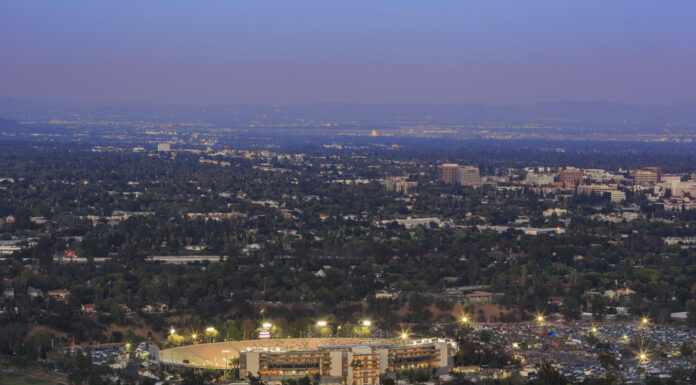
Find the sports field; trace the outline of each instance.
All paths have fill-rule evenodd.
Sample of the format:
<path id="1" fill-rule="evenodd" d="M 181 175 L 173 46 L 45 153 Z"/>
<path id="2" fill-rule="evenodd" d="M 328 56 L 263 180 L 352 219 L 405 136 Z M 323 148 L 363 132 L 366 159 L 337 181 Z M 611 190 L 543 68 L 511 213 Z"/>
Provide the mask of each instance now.
<path id="1" fill-rule="evenodd" d="M 20 372 L 10 372 L 0 371 L 0 384 L 5 385 L 60 385 L 68 383 L 64 378 L 52 378 L 51 375 L 43 372 L 28 372 L 24 373 Z"/>
<path id="2" fill-rule="evenodd" d="M 381 343 L 393 342 L 393 340 L 381 339 L 335 338 L 305 338 L 301 339 L 277 339 L 237 341 L 203 344 L 190 345 L 161 350 L 158 356 L 162 362 L 201 368 L 214 368 L 225 369 L 225 356 L 230 359 L 239 357 L 239 352 L 252 348 L 258 348 L 279 349 L 279 351 L 303 351 L 314 350 L 320 346 L 353 345 Z M 230 351 L 225 353 L 222 351 Z"/>

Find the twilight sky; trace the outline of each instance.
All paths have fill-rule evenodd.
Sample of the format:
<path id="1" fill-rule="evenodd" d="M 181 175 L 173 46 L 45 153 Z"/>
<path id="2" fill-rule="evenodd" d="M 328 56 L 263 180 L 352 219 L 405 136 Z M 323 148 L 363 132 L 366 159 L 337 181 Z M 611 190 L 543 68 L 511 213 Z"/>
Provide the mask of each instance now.
<path id="1" fill-rule="evenodd" d="M 379 103 L 388 102 L 513 104 L 565 100 L 600 100 L 645 104 L 696 102 L 696 1 L 644 0 L 393 0 L 278 0 L 160 1 L 96 0 L 1 0 L 0 5 L 0 97 L 28 97 L 56 101 L 189 103 L 194 104 L 342 102 Z"/>

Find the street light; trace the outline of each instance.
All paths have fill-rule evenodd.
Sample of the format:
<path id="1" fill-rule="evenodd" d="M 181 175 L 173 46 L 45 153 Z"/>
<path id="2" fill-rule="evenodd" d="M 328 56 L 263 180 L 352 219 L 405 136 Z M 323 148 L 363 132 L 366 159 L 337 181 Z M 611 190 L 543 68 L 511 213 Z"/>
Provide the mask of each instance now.
<path id="1" fill-rule="evenodd" d="M 408 339 L 408 333 L 404 332 L 401 334 L 401 338 L 405 340 Z"/>
<path id="2" fill-rule="evenodd" d="M 536 318 L 536 320 L 538 324 L 543 326 L 545 320 L 543 314 L 538 314 Z"/>
<path id="3" fill-rule="evenodd" d="M 513 349 L 517 349 L 519 348 L 519 344 L 516 342 L 515 341 L 512 345 Z"/>
<path id="4" fill-rule="evenodd" d="M 228 353 L 230 353 L 230 350 L 222 350 L 222 354 L 223 352 L 225 355 L 225 371 L 227 372 L 229 368 Z"/>
<path id="5" fill-rule="evenodd" d="M 213 333 L 215 332 L 215 328 L 213 327 L 207 327 L 206 330 L 207 333 Z"/>
<path id="6" fill-rule="evenodd" d="M 317 324 L 318 327 L 325 327 L 327 326 L 327 322 L 325 321 L 318 321 Z"/>
<path id="7" fill-rule="evenodd" d="M 270 329 L 272 326 L 273 325 L 269 322 L 264 322 L 263 325 L 262 325 L 264 329 Z"/>
<path id="8" fill-rule="evenodd" d="M 469 320 L 467 316 L 463 316 L 462 318 L 462 322 L 465 324 L 466 324 L 470 321 Z"/>
<path id="9" fill-rule="evenodd" d="M 598 330 L 596 326 L 595 328 L 594 325 L 591 329 L 591 333 L 594 334 L 596 334 Z"/>
<path id="10" fill-rule="evenodd" d="M 649 319 L 647 317 L 643 317 L 641 321 L 641 322 L 643 326 L 647 326 L 649 322 Z"/>
<path id="11" fill-rule="evenodd" d="M 176 331 L 174 331 L 176 330 L 172 327 L 169 332 L 170 332 L 170 335 L 174 335 Z"/>
<path id="12" fill-rule="evenodd" d="M 371 321 L 367 320 L 364 320 L 362 323 L 363 326 L 366 327 L 370 327 L 371 325 Z"/>

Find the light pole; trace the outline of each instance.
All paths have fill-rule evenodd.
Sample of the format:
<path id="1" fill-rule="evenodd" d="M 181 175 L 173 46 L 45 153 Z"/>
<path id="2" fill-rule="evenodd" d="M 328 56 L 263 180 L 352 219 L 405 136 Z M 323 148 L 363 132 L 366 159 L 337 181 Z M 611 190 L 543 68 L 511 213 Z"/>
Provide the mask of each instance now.
<path id="1" fill-rule="evenodd" d="M 222 350 L 222 354 L 223 352 L 225 355 L 225 376 L 228 376 L 229 374 L 229 366 L 228 353 L 230 353 L 230 350 L 224 349 L 226 350 Z"/>

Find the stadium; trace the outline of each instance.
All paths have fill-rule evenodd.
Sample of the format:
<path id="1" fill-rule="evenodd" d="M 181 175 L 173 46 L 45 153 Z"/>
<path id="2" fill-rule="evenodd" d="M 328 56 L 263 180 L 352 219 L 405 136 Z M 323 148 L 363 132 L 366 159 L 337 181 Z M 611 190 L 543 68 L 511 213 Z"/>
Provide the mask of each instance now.
<path id="1" fill-rule="evenodd" d="M 272 339 L 237 341 L 189 345 L 161 350 L 158 357 L 161 364 L 183 368 L 227 370 L 238 366 L 240 377 L 260 376 L 268 383 L 280 383 L 287 379 L 307 376 L 321 379 L 321 384 L 346 384 L 369 385 L 378 384 L 380 376 L 387 375 L 395 376 L 397 373 L 410 370 L 423 370 L 435 374 L 444 374 L 449 370 L 454 349 L 452 342 L 444 339 L 424 339 L 418 340 L 386 339 L 336 338 L 305 338 L 303 339 Z"/>
<path id="2" fill-rule="evenodd" d="M 159 359 L 161 363 L 169 365 L 177 365 L 195 368 L 225 369 L 225 359 L 231 360 L 239 357 L 240 352 L 253 350 L 260 351 L 264 350 L 278 352 L 314 351 L 321 346 L 331 346 L 342 345 L 346 346 L 378 344 L 389 344 L 398 343 L 398 341 L 391 339 L 359 338 L 292 338 L 288 339 L 265 339 L 236 341 L 189 345 L 160 350 Z"/>

